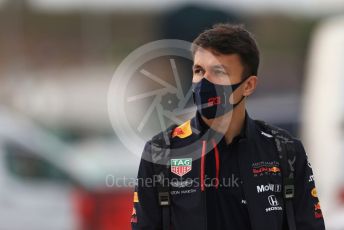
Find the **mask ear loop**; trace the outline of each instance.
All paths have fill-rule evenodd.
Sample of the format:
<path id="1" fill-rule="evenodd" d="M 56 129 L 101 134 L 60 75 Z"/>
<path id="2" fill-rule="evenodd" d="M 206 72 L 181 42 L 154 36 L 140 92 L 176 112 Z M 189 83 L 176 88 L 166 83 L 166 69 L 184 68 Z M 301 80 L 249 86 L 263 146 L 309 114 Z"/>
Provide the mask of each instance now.
<path id="1" fill-rule="evenodd" d="M 231 104 L 233 107 L 233 109 L 242 102 L 245 97 L 246 99 L 246 96 L 242 96 L 242 98 L 236 103 L 233 104 L 229 103 L 228 101 L 228 104 Z"/>
<path id="2" fill-rule="evenodd" d="M 246 96 L 242 96 L 240 100 L 236 103 L 233 103 L 233 104 L 229 102 L 229 100 L 230 96 L 228 96 L 228 92 L 224 92 L 224 97 L 225 101 L 224 105 L 228 105 L 228 104 L 232 106 L 233 108 L 233 109 L 242 102 L 243 99 L 247 97 Z M 240 87 L 248 78 L 245 78 L 245 79 L 238 83 L 234 85 L 232 85 L 230 95 L 232 95 L 236 89 Z"/>

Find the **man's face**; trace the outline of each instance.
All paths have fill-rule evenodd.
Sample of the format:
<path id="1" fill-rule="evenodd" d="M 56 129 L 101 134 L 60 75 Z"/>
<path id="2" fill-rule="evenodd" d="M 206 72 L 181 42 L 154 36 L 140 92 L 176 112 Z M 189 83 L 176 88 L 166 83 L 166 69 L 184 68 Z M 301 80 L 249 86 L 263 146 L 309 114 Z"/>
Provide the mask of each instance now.
<path id="1" fill-rule="evenodd" d="M 193 82 L 197 82 L 201 81 L 203 77 L 214 84 L 227 85 L 238 83 L 242 80 L 242 76 L 244 69 L 240 59 L 240 56 L 236 54 L 216 54 L 209 49 L 198 49 L 194 55 L 193 76 Z"/>
<path id="2" fill-rule="evenodd" d="M 195 83 L 200 81 L 204 78 L 211 82 L 215 84 L 225 85 L 229 85 L 238 83 L 243 80 L 242 76 L 244 71 L 244 67 L 241 62 L 239 54 L 216 54 L 209 49 L 198 49 L 195 53 L 194 57 L 193 74 L 193 78 L 192 82 Z M 230 99 L 231 103 L 235 103 L 236 98 L 240 98 L 243 94 L 244 88 L 245 83 L 244 83 L 232 94 Z"/>

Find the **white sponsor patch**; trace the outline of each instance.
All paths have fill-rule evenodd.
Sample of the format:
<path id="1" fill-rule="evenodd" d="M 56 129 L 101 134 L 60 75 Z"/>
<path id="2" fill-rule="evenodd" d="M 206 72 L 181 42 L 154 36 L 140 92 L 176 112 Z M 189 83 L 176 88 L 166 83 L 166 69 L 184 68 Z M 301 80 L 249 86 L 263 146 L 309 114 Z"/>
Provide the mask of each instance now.
<path id="1" fill-rule="evenodd" d="M 193 180 L 191 179 L 187 179 L 189 180 L 179 181 L 171 181 L 171 183 L 170 183 L 172 187 L 176 187 L 180 188 L 189 187 L 193 184 Z"/>
<path id="2" fill-rule="evenodd" d="M 268 184 L 264 185 L 258 185 L 257 187 L 257 191 L 258 193 L 269 192 L 269 191 L 272 192 L 281 192 L 282 188 L 283 187 L 279 184 Z"/>
<path id="3" fill-rule="evenodd" d="M 280 206 L 276 206 L 278 207 L 272 207 L 266 208 L 265 212 L 266 210 L 266 212 L 275 211 L 282 211 L 282 207 Z"/>
<path id="4" fill-rule="evenodd" d="M 262 131 L 261 130 L 261 134 L 269 138 L 270 138 L 274 137 L 270 134 L 266 133 Z"/>
<path id="5" fill-rule="evenodd" d="M 283 210 L 281 206 L 279 206 L 279 202 L 276 196 L 275 195 L 271 195 L 269 196 L 268 197 L 268 201 L 271 207 L 266 208 L 265 210 L 266 212 L 277 211 L 281 211 Z"/>

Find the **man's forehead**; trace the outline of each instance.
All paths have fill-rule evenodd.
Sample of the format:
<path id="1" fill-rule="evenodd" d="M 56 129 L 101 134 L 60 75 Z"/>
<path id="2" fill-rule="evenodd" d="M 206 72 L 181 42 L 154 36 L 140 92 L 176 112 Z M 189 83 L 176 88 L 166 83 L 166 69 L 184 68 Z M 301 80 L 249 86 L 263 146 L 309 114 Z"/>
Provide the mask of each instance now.
<path id="1" fill-rule="evenodd" d="M 223 54 L 210 50 L 212 49 L 207 49 L 201 48 L 197 50 L 194 55 L 194 64 L 209 63 L 210 63 L 226 66 L 228 62 L 240 62 L 240 56 L 237 54 Z"/>
<path id="2" fill-rule="evenodd" d="M 214 55 L 208 55 L 197 54 L 196 52 L 194 59 L 193 65 L 195 66 L 199 66 L 203 67 L 206 66 L 210 66 L 214 68 L 229 68 L 234 65 L 238 65 L 237 64 L 241 65 L 240 58 L 237 54 L 219 55 L 220 56 Z"/>
<path id="3" fill-rule="evenodd" d="M 207 65 L 224 65 L 224 63 L 222 63 L 217 55 L 207 50 L 202 49 L 197 51 L 196 52 L 194 56 L 194 65 L 199 65 L 201 66 L 206 64 Z"/>

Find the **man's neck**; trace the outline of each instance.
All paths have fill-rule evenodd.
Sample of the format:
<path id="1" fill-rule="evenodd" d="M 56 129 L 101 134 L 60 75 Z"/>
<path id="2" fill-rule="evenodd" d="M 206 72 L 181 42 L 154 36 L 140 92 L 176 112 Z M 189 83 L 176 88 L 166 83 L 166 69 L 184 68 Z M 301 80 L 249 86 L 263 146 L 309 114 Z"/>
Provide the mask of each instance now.
<path id="1" fill-rule="evenodd" d="M 235 137 L 239 135 L 243 127 L 245 119 L 245 103 L 240 103 L 235 109 L 228 113 L 220 117 L 212 119 L 208 119 L 202 116 L 203 121 L 210 127 L 216 131 L 220 133 L 224 134 L 225 138 L 227 144 L 230 144 L 234 138 Z"/>

